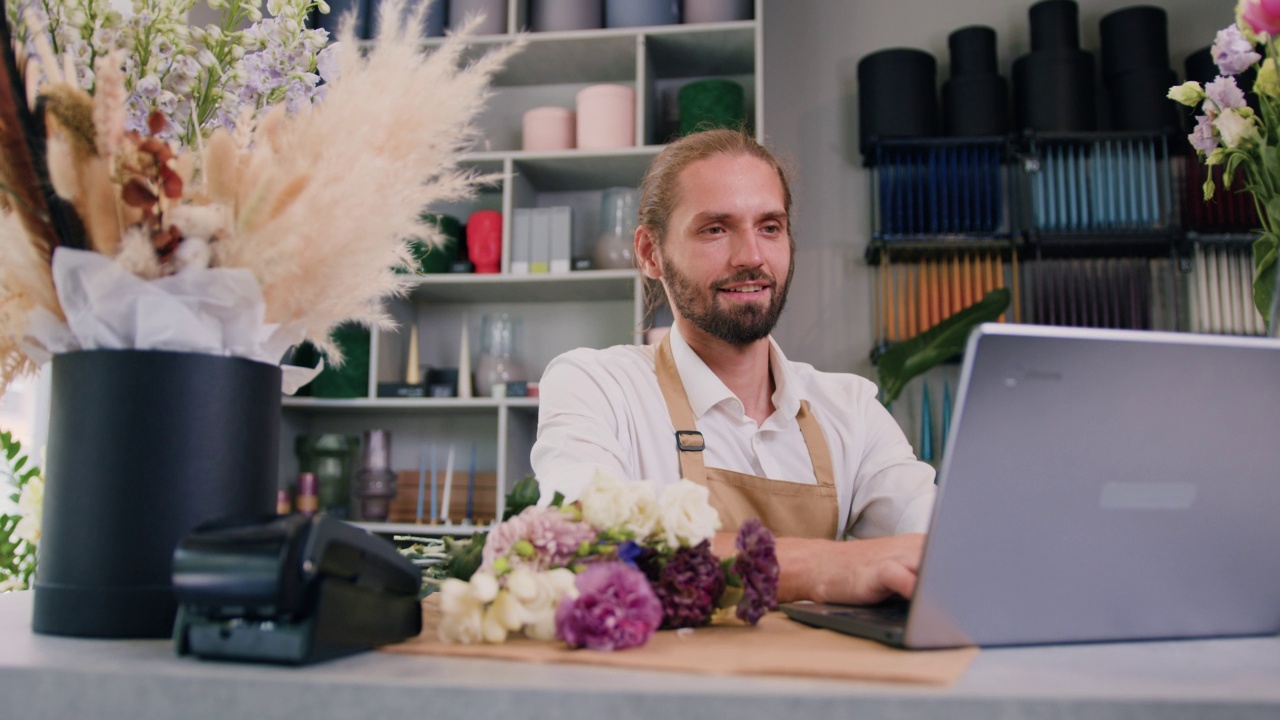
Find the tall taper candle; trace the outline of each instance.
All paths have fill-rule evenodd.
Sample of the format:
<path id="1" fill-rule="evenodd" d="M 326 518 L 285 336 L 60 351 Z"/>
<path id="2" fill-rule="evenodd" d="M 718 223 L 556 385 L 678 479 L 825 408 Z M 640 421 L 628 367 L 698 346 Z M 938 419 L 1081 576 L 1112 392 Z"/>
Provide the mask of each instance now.
<path id="1" fill-rule="evenodd" d="M 439 518 L 437 501 L 438 495 L 438 484 L 436 447 L 433 443 L 431 450 L 431 490 L 430 513 L 430 522 L 435 523 Z"/>
<path id="2" fill-rule="evenodd" d="M 454 453 L 454 447 L 451 443 L 447 456 L 445 473 L 443 485 L 440 519 L 442 523 L 448 523 L 451 512 L 451 492 L 453 483 Z"/>
<path id="3" fill-rule="evenodd" d="M 419 365 L 418 334 L 416 323 L 410 325 L 410 332 L 406 371 L 404 377 L 405 384 L 416 385 L 421 383 L 420 369 Z"/>
<path id="4" fill-rule="evenodd" d="M 465 520 L 468 524 L 474 521 L 474 498 L 476 478 L 476 467 L 477 461 L 476 448 L 476 444 L 472 443 L 471 448 L 471 452 L 466 504 L 465 513 Z"/>
<path id="5" fill-rule="evenodd" d="M 458 385 L 457 398 L 472 398 L 472 383 L 470 350 L 467 320 L 464 316 L 462 327 L 458 366 Z"/>
<path id="6" fill-rule="evenodd" d="M 416 511 L 416 523 L 421 524 L 424 518 L 424 501 L 425 487 L 426 465 L 426 446 L 421 446 L 420 451 L 419 478 Z"/>

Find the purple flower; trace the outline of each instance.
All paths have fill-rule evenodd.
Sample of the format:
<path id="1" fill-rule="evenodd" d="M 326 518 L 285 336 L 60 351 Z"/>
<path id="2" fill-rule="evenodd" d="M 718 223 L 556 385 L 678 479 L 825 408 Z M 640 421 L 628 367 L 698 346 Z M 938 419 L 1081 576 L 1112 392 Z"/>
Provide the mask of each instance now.
<path id="1" fill-rule="evenodd" d="M 1238 86 L 1234 77 L 1227 77 L 1219 76 L 1213 81 L 1206 84 L 1204 90 L 1207 100 L 1213 103 L 1216 107 L 1212 110 L 1205 108 L 1208 113 L 1215 115 L 1226 109 L 1245 107 L 1246 103 L 1244 93 Z"/>
<path id="2" fill-rule="evenodd" d="M 735 542 L 737 553 L 730 570 L 742 581 L 743 595 L 735 610 L 736 616 L 754 626 L 767 611 L 776 607 L 779 582 L 779 569 L 773 535 L 758 518 L 751 518 L 742 524 Z"/>
<path id="3" fill-rule="evenodd" d="M 1234 23 L 1218 32 L 1211 49 L 1211 54 L 1221 73 L 1225 75 L 1234 75 L 1247 69 L 1261 58 Z"/>
<path id="4" fill-rule="evenodd" d="M 721 562 L 712 552 L 707 540 L 694 547 L 680 549 L 664 561 L 659 555 L 650 556 L 643 567 L 662 606 L 663 615 L 662 628 L 679 628 L 702 626 L 710 620 L 718 600 L 725 589 L 726 583 Z"/>
<path id="5" fill-rule="evenodd" d="M 608 651 L 624 649 L 643 645 L 657 629 L 662 619 L 662 606 L 642 572 L 621 562 L 613 561 L 591 564 L 575 579 L 579 597 L 562 599 L 556 613 L 556 634 L 572 648 L 584 647 L 595 650 Z"/>
<path id="6" fill-rule="evenodd" d="M 1208 115 L 1199 115 L 1197 118 L 1197 124 L 1192 133 L 1188 136 L 1188 140 L 1195 149 L 1203 153 L 1208 154 L 1218 148 L 1218 141 L 1213 132 L 1212 121 Z"/>
<path id="7" fill-rule="evenodd" d="M 500 524 L 489 533 L 483 551 L 482 569 L 492 572 L 494 563 L 498 558 L 506 558 L 513 566 L 525 566 L 538 571 L 568 566 L 582 543 L 595 539 L 596 531 L 584 523 L 575 522 L 562 514 L 558 508 L 530 506 L 519 514 Z"/>

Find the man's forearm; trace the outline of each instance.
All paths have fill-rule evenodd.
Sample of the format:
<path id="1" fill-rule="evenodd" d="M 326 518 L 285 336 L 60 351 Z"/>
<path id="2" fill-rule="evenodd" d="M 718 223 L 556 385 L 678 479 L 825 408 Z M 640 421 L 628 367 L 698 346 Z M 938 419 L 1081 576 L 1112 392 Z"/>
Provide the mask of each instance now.
<path id="1" fill-rule="evenodd" d="M 879 602 L 894 594 L 910 595 L 914 588 L 915 574 L 923 544 L 923 535 L 904 535 L 874 539 L 849 541 L 787 537 L 777 538 L 776 543 L 780 574 L 778 602 L 806 600 L 860 604 Z M 729 557 L 736 553 L 733 532 L 719 532 L 713 540 L 713 549 L 719 557 Z"/>

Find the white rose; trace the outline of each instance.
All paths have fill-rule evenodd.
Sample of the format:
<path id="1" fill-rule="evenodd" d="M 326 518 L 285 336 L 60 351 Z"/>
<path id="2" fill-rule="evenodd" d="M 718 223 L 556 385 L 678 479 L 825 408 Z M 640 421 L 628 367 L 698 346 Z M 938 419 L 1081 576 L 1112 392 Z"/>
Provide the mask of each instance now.
<path id="1" fill-rule="evenodd" d="M 626 519 L 622 524 L 623 529 L 633 532 L 637 538 L 643 538 L 652 533 L 659 521 L 659 510 L 657 500 L 653 490 L 653 486 L 647 481 L 627 483 L 627 491 L 630 496 L 628 500 L 629 513 Z"/>
<path id="2" fill-rule="evenodd" d="M 691 547 L 711 538 L 721 526 L 718 514 L 709 502 L 709 492 L 707 488 L 687 479 L 682 479 L 677 483 L 664 487 L 658 499 L 661 533 L 667 544 L 673 548 L 683 545 Z"/>
<path id="3" fill-rule="evenodd" d="M 630 499 L 626 482 L 597 471 L 578 499 L 580 504 L 584 521 L 600 529 L 609 529 L 619 527 L 625 522 L 630 513 L 629 503 Z"/>

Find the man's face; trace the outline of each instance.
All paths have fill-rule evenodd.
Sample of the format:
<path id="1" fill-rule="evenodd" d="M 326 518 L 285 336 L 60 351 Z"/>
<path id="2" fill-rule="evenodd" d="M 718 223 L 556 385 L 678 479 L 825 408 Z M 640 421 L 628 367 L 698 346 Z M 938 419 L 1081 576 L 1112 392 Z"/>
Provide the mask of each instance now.
<path id="1" fill-rule="evenodd" d="M 670 302 L 678 314 L 704 333 L 733 345 L 744 346 L 766 337 L 773 329 L 784 306 L 793 268 L 793 249 L 781 180 L 769 163 L 748 155 L 718 155 L 688 165 L 679 177 L 679 201 L 670 216 L 667 235 L 660 248 L 662 275 Z"/>

